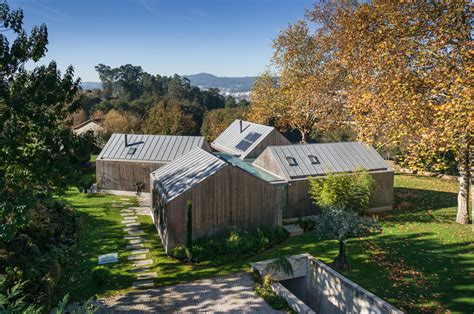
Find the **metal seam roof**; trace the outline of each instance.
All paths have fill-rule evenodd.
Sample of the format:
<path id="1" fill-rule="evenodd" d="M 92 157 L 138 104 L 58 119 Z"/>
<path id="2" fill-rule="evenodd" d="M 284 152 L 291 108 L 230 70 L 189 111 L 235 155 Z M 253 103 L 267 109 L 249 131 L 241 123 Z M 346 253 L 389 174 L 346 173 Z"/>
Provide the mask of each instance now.
<path id="1" fill-rule="evenodd" d="M 277 146 L 271 146 L 267 148 L 288 180 L 302 177 L 323 175 L 332 172 L 351 172 L 361 167 L 369 171 L 382 170 L 389 170 L 388 166 L 380 155 L 376 151 L 373 147 L 361 142 L 345 142 L 341 143 L 330 143 L 308 144 Z M 290 166 L 285 157 L 292 157 L 297 161 L 297 166 Z M 318 159 L 320 164 L 312 164 L 308 157 L 309 155 L 315 155 Z"/>
<path id="2" fill-rule="evenodd" d="M 125 146 L 125 134 L 114 133 L 110 138 L 96 159 L 101 160 L 111 160 L 156 162 L 161 161 L 165 162 L 173 160 L 197 147 L 205 147 L 205 142 L 204 137 L 198 136 L 183 136 L 159 135 L 127 134 L 128 138 L 128 146 Z M 130 148 L 137 148 L 133 155 L 128 154 Z"/>
<path id="3" fill-rule="evenodd" d="M 165 202 L 168 202 L 187 191 L 188 190 L 225 167 L 229 165 L 226 161 L 200 148 L 196 148 L 151 173 L 154 178 L 154 186 L 160 191 Z"/>

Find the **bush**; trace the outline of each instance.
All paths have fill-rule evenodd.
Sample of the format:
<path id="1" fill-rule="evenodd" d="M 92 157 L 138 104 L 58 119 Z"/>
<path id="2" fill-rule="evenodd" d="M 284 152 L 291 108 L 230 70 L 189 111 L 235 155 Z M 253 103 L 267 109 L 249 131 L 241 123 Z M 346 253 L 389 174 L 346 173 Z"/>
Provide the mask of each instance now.
<path id="1" fill-rule="evenodd" d="M 245 258 L 255 255 L 280 243 L 287 238 L 287 233 L 280 227 L 273 229 L 266 228 L 262 229 L 258 229 L 252 232 L 240 230 L 239 228 L 234 227 L 230 230 L 208 237 L 203 237 L 194 241 L 190 247 L 179 246 L 174 248 L 173 252 L 173 256 L 178 259 L 185 262 L 197 263 L 209 261 L 215 264 L 222 264 L 231 261 Z"/>
<path id="2" fill-rule="evenodd" d="M 260 297 L 275 310 L 290 310 L 287 301 L 282 297 L 278 295 L 272 290 L 271 285 L 273 282 L 271 276 L 267 275 L 263 279 L 263 283 L 257 283 L 255 289 L 256 294 Z"/>
<path id="3" fill-rule="evenodd" d="M 99 266 L 95 268 L 94 268 L 92 272 L 92 278 L 95 283 L 100 286 L 106 283 L 107 281 L 110 277 L 110 272 L 108 268 L 104 266 Z"/>

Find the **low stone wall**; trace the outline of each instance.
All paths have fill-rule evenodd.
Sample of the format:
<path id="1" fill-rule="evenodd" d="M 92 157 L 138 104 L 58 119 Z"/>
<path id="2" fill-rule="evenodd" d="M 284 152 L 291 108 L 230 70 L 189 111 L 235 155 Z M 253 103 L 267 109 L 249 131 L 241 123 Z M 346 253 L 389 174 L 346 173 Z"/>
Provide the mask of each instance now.
<path id="1" fill-rule="evenodd" d="M 286 299 L 289 305 L 296 311 L 304 313 L 377 313 L 397 314 L 402 312 L 388 303 L 361 287 L 320 261 L 308 254 L 302 254 L 289 257 L 288 260 L 293 266 L 293 274 L 288 274 L 279 269 L 274 266 L 273 260 L 252 264 L 252 268 L 258 275 L 262 276 L 269 275 L 278 282 L 274 283 L 272 287 L 276 293 Z"/>

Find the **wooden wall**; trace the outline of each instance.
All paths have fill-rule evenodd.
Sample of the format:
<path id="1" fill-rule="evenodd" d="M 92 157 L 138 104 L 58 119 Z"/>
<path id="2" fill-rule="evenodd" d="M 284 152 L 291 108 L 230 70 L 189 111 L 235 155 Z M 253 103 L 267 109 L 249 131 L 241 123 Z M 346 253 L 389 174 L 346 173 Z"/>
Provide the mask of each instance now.
<path id="1" fill-rule="evenodd" d="M 276 146 L 287 145 L 291 144 L 288 139 L 281 134 L 278 130 L 275 129 L 267 135 L 256 147 L 252 149 L 252 151 L 244 158 L 256 158 L 264 151 L 266 147 L 271 146 Z"/>
<path id="2" fill-rule="evenodd" d="M 283 219 L 288 219 L 314 215 L 318 212 L 318 207 L 314 205 L 310 196 L 309 195 L 309 179 L 301 179 L 303 180 L 291 181 L 289 182 L 288 191 L 288 202 L 283 213 Z M 376 181 L 376 188 L 372 196 L 370 212 L 377 212 L 391 210 L 393 205 L 393 191 L 394 177 L 392 171 L 380 171 L 376 172 L 369 172 Z"/>
<path id="3" fill-rule="evenodd" d="M 269 184 L 238 168 L 229 165 L 168 203 L 165 207 L 165 230 L 162 231 L 164 244 L 167 250 L 178 244 L 184 244 L 186 240 L 186 221 L 187 217 L 186 206 L 187 202 L 191 201 L 193 205 L 193 239 L 214 234 L 227 229 L 234 225 L 238 226 L 243 229 L 253 229 L 264 226 L 273 227 L 281 225 L 282 221 L 282 212 L 286 192 L 283 187 Z M 154 204 L 159 197 L 155 191 L 151 197 L 155 198 Z M 157 220 L 157 228 L 159 223 Z"/>
<path id="4" fill-rule="evenodd" d="M 138 180 L 144 183 L 144 191 L 150 191 L 150 173 L 163 166 L 165 163 L 147 163 L 123 161 L 101 160 L 96 160 L 96 179 L 98 188 L 108 190 L 135 191 L 135 184 Z"/>

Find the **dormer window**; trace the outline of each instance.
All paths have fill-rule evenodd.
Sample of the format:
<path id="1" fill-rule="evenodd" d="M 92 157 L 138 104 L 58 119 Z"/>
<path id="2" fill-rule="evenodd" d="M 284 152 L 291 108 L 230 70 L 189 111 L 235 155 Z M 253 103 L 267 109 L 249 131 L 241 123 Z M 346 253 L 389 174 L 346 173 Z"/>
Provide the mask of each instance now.
<path id="1" fill-rule="evenodd" d="M 286 157 L 285 157 L 287 162 L 289 166 L 296 166 L 298 165 L 295 158 L 293 157 L 288 156 Z"/>
<path id="2" fill-rule="evenodd" d="M 127 153 L 127 155 L 134 155 L 135 151 L 136 153 L 137 148 L 132 147 L 131 149 L 130 147 Z"/>
<path id="3" fill-rule="evenodd" d="M 312 155 L 308 155 L 309 161 L 310 159 L 311 164 L 320 164 L 320 162 L 319 160 L 316 156 Z"/>

